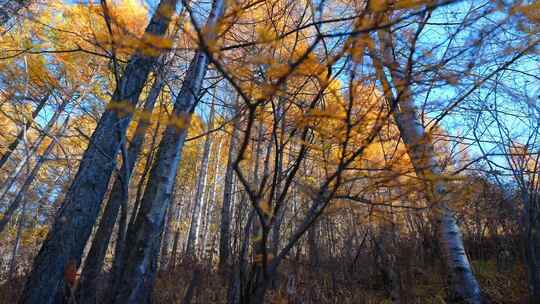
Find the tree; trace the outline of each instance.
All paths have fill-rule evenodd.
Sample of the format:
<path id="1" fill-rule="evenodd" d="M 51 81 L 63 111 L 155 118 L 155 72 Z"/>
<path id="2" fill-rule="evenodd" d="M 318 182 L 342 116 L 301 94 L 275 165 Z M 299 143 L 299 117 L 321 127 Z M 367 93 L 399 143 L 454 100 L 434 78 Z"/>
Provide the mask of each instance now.
<path id="1" fill-rule="evenodd" d="M 117 152 L 123 139 L 132 114 L 119 111 L 118 104 L 136 106 L 141 91 L 146 81 L 147 76 L 156 60 L 156 56 L 145 53 L 140 48 L 130 59 L 109 103 L 109 108 L 102 116 L 91 138 L 90 144 L 83 156 L 77 174 L 70 187 L 61 208 L 56 215 L 54 225 L 35 260 L 32 270 L 25 287 L 20 303 L 52 303 L 60 300 L 63 295 L 64 269 L 68 267 L 78 267 L 85 246 L 97 217 L 115 162 Z M 160 3 L 145 32 L 147 36 L 163 36 L 169 25 L 173 9 L 177 5 L 175 0 L 164 0 Z"/>
<path id="2" fill-rule="evenodd" d="M 119 280 L 119 287 L 114 297 L 113 303 L 134 303 L 149 302 L 156 275 L 158 257 L 164 225 L 166 212 L 169 207 L 171 193 L 192 114 L 198 102 L 199 95 L 204 77 L 208 68 L 208 57 L 206 53 L 197 50 L 191 62 L 179 92 L 177 96 L 171 118 L 164 132 L 156 155 L 156 159 L 150 171 L 148 182 L 132 230 L 128 230 L 126 238 L 127 245 L 123 268 Z M 223 0 L 217 0 L 213 2 L 212 9 L 206 23 L 207 28 L 215 27 L 225 9 Z M 213 36 L 204 38 L 211 40 Z"/>

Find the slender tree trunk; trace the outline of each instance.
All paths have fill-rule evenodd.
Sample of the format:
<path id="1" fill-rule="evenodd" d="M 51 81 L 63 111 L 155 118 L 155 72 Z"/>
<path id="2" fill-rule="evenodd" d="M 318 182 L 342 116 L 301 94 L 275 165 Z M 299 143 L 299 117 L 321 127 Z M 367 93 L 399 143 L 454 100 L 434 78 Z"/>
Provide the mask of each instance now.
<path id="1" fill-rule="evenodd" d="M 26 209 L 26 204 L 27 206 L 26 200 L 23 204 L 23 205 L 21 213 L 17 222 L 17 228 L 15 240 L 15 244 L 14 244 L 10 261 L 8 273 L 8 278 L 10 281 L 13 277 L 17 275 L 16 262 L 17 255 L 20 245 L 20 240 L 23 227 L 25 223 Z"/>
<path id="2" fill-rule="evenodd" d="M 46 94 L 40 101 L 32 113 L 31 118 L 25 124 L 23 128 L 17 135 L 10 145 L 7 147 L 7 151 L 4 153 L 0 159 L 0 170 L 2 170 L 5 164 L 12 154 L 17 148 L 20 142 L 24 135 L 26 130 L 30 129 L 35 119 L 42 109 L 46 104 L 49 98 L 49 94 Z"/>
<path id="3" fill-rule="evenodd" d="M 239 128 L 238 119 L 235 119 L 231 136 L 228 148 L 228 158 L 227 162 L 224 182 L 223 199 L 221 211 L 220 236 L 219 247 L 219 267 L 220 271 L 224 271 L 229 259 L 231 249 L 230 244 L 231 210 L 232 206 L 234 175 L 234 169 L 233 165 L 236 158 L 235 151 L 237 143 L 238 129 Z"/>
<path id="4" fill-rule="evenodd" d="M 156 126 L 152 135 L 151 143 L 150 143 L 149 147 L 152 147 L 148 154 L 145 160 L 145 166 L 142 174 L 139 180 L 137 185 L 137 189 L 135 197 L 135 201 L 130 214 L 129 219 L 127 230 L 133 229 L 134 222 L 141 202 L 145 187 L 152 164 L 155 156 L 154 149 L 156 145 L 158 135 L 160 128 L 161 122 L 160 124 L 161 119 L 158 119 Z"/>
<path id="5" fill-rule="evenodd" d="M 140 209 L 135 220 L 134 229 L 128 232 L 126 253 L 119 287 L 114 298 L 114 303 L 148 303 L 153 289 L 156 273 L 157 263 L 165 214 L 170 202 L 171 193 L 181 156 L 182 149 L 186 138 L 191 116 L 197 104 L 199 94 L 208 66 L 209 59 L 206 53 L 198 51 L 193 59 L 187 72 L 181 89 L 177 97 L 173 111 L 174 123 L 169 124 L 165 130 L 157 152 L 156 160 L 151 168 L 149 181 L 142 199 Z M 224 0 L 215 0 L 206 24 L 206 28 L 213 28 L 224 11 Z M 216 37 L 208 37 L 213 40 Z"/>
<path id="6" fill-rule="evenodd" d="M 54 147 L 56 142 L 54 141 L 57 139 L 53 139 L 42 154 L 38 159 L 32 170 L 25 180 L 14 199 L 10 204 L 0 220 L 0 235 L 4 229 L 10 221 L 11 217 L 18 208 L 20 204 L 24 201 L 26 193 L 30 187 L 46 159 Z"/>
<path id="7" fill-rule="evenodd" d="M 420 120 L 412 98 L 412 93 L 409 86 L 410 81 L 400 72 L 401 68 L 393 54 L 393 43 L 389 31 L 381 30 L 378 35 L 382 43 L 382 60 L 378 56 L 373 48 L 370 49 L 377 71 L 377 75 L 383 86 L 386 97 L 390 103 L 400 105 L 392 112 L 402 139 L 406 147 L 416 174 L 426 183 L 427 199 L 432 207 L 432 211 L 437 219 L 439 231 L 438 240 L 449 277 L 451 298 L 456 301 L 462 301 L 477 304 L 482 303 L 481 289 L 474 275 L 464 247 L 460 229 L 455 220 L 453 210 L 448 206 L 449 198 L 447 186 L 442 177 L 442 170 L 437 162 L 433 145 Z M 387 78 L 383 69 L 383 64 L 390 71 L 393 87 L 398 93 L 397 97 L 393 97 L 392 86 Z"/>
<path id="8" fill-rule="evenodd" d="M 96 292 L 98 289 L 98 283 L 107 249 L 110 241 L 120 208 L 122 208 L 122 218 L 118 228 L 120 237 L 117 242 L 123 243 L 123 237 L 126 226 L 125 219 L 128 196 L 127 190 L 135 164 L 139 157 L 143 149 L 145 136 L 150 125 L 150 119 L 141 119 L 138 124 L 128 150 L 126 159 L 124 159 L 120 170 L 117 175 L 99 225 L 94 237 L 91 247 L 86 259 L 80 278 L 78 294 L 78 304 L 86 304 L 96 303 Z M 151 88 L 142 110 L 147 114 L 141 117 L 150 116 L 163 86 L 164 82 L 163 75 L 158 74 Z M 117 244 L 116 248 L 122 248 L 123 244 Z"/>
<path id="9" fill-rule="evenodd" d="M 212 143 L 212 138 L 211 134 L 207 134 L 204 145 L 200 169 L 195 193 L 194 204 L 192 211 L 191 222 L 187 242 L 186 254 L 189 258 L 194 259 L 199 239 L 199 233 L 201 217 L 201 209 L 204 198 L 208 176 L 207 177 L 209 162 L 209 156 Z M 214 112 L 214 106 L 212 105 L 210 112 L 207 130 L 208 132 L 213 128 Z"/>
<path id="10" fill-rule="evenodd" d="M 165 270 L 168 265 L 169 255 L 169 247 L 170 241 L 169 243 L 170 236 L 172 229 L 172 223 L 177 211 L 179 207 L 174 202 L 174 197 L 176 197 L 176 191 L 174 191 L 172 196 L 173 200 L 167 214 L 165 225 L 165 229 L 162 242 L 160 254 L 160 271 Z"/>
<path id="11" fill-rule="evenodd" d="M 208 252 L 208 233 L 210 229 L 213 222 L 214 216 L 214 210 L 217 204 L 216 199 L 216 186 L 219 181 L 220 183 L 220 176 L 221 172 L 219 164 L 220 163 L 221 147 L 222 149 L 221 138 L 217 144 L 217 151 L 215 156 L 213 170 L 214 178 L 211 185 L 209 192 L 210 192 L 207 201 L 207 206 L 205 216 L 206 221 L 204 223 L 202 234 L 202 256 L 206 257 Z"/>
<path id="12" fill-rule="evenodd" d="M 130 58 L 107 109 L 102 116 L 92 136 L 88 147 L 83 156 L 77 173 L 65 197 L 61 207 L 56 214 L 55 221 L 35 261 L 19 303 L 32 304 L 49 304 L 62 299 L 65 266 L 74 264 L 78 266 L 86 243 L 92 231 L 115 164 L 116 155 L 119 149 L 129 123 L 133 114 L 128 110 L 128 105 L 135 106 L 151 69 L 157 58 L 139 50 Z M 155 13 L 145 31 L 145 35 L 156 36 L 163 36 L 169 26 L 170 21 L 178 0 L 162 0 L 159 4 Z"/>
<path id="13" fill-rule="evenodd" d="M 179 245 L 180 235 L 181 230 L 180 229 L 180 225 L 177 223 L 180 221 L 182 214 L 183 200 L 181 200 L 177 208 L 177 212 L 175 216 L 176 224 L 174 228 L 173 246 L 172 249 L 171 256 L 168 262 L 168 269 L 172 270 L 176 267 L 176 263 L 178 258 Z"/>

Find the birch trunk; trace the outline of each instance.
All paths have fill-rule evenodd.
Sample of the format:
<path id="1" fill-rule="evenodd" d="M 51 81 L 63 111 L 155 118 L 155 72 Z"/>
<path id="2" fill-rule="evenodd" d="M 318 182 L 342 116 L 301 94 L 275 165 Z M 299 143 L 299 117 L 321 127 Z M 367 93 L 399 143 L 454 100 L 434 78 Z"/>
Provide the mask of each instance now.
<path id="1" fill-rule="evenodd" d="M 182 214 L 183 206 L 182 207 L 183 200 L 180 200 L 180 201 L 177 207 L 176 213 L 174 217 L 174 231 L 172 251 L 171 250 L 170 258 L 168 259 L 166 267 L 170 270 L 174 269 L 176 267 L 176 263 L 178 255 L 180 237 L 180 233 L 181 231 L 179 222 L 181 218 Z"/>
<path id="2" fill-rule="evenodd" d="M 173 111 L 174 123 L 170 123 L 165 130 L 157 152 L 156 159 L 151 169 L 149 181 L 142 199 L 140 209 L 136 217 L 133 231 L 129 231 L 127 238 L 127 245 L 123 270 L 113 303 L 149 303 L 156 275 L 157 263 L 165 214 L 170 202 L 171 193 L 180 159 L 190 122 L 190 118 L 196 106 L 198 97 L 208 66 L 209 59 L 206 53 L 198 51 L 193 59 L 187 72 L 181 89 L 176 99 Z M 206 24 L 206 28 L 213 28 L 224 11 L 224 0 L 215 0 Z"/>
<path id="3" fill-rule="evenodd" d="M 169 241 L 172 230 L 172 226 L 173 220 L 179 207 L 175 204 L 174 199 L 167 213 L 165 225 L 165 229 L 161 246 L 159 267 L 160 271 L 165 270 L 168 264 L 169 256 Z M 172 195 L 173 198 L 177 196 L 176 191 Z"/>
<path id="4" fill-rule="evenodd" d="M 205 221 L 202 233 L 202 238 L 203 242 L 202 249 L 202 255 L 205 256 L 208 252 L 208 233 L 210 229 L 213 222 L 214 216 L 214 210 L 217 204 L 216 199 L 216 186 L 219 181 L 220 183 L 221 168 L 219 164 L 220 163 L 221 147 L 222 149 L 221 138 L 217 144 L 217 152 L 215 156 L 213 170 L 214 174 L 214 178 L 210 189 L 210 193 L 207 202 L 207 210 L 205 216 L 206 221 Z"/>
<path id="5" fill-rule="evenodd" d="M 382 42 L 382 59 L 378 59 L 373 49 L 370 50 L 377 70 L 377 75 L 384 87 L 384 92 L 388 101 L 399 106 L 393 111 L 393 115 L 407 150 L 416 173 L 426 183 L 427 199 L 432 207 L 432 211 L 436 217 L 439 228 L 438 242 L 439 242 L 447 272 L 449 276 L 451 299 L 457 301 L 478 304 L 482 303 L 481 289 L 474 275 L 464 247 L 460 229 L 455 220 L 453 211 L 449 206 L 449 191 L 446 184 L 442 178 L 442 170 L 437 161 L 433 145 L 420 120 L 414 104 L 410 87 L 410 82 L 406 79 L 399 63 L 393 54 L 393 42 L 389 32 L 383 29 L 379 33 L 379 37 Z M 387 67 L 391 74 L 392 86 L 384 73 L 383 66 Z M 397 97 L 393 96 L 391 86 L 398 92 Z"/>
<path id="6" fill-rule="evenodd" d="M 194 206 L 192 210 L 191 223 L 187 242 L 186 255 L 190 258 L 194 258 L 198 242 L 199 231 L 200 227 L 202 202 L 204 201 L 204 195 L 206 186 L 209 161 L 209 155 L 212 142 L 212 138 L 210 134 L 208 134 L 205 140 L 200 170 L 197 182 L 196 191 L 194 201 Z M 214 108 L 212 105 L 208 123 L 207 131 L 211 131 L 214 117 Z"/>
<path id="7" fill-rule="evenodd" d="M 17 271 L 16 266 L 16 260 L 18 251 L 20 246 L 20 242 L 22 230 L 25 223 L 26 204 L 26 200 L 23 204 L 22 210 L 19 218 L 17 222 L 17 229 L 16 234 L 15 243 L 13 247 L 12 254 L 10 261 L 8 273 L 8 279 L 10 280 L 15 276 Z"/>
<path id="8" fill-rule="evenodd" d="M 115 164 L 116 155 L 119 149 L 132 115 L 129 110 L 125 112 L 127 105 L 135 106 L 151 69 L 157 58 L 138 49 L 131 57 L 119 82 L 107 109 L 102 116 L 91 138 L 89 145 L 82 158 L 76 175 L 65 197 L 61 207 L 56 214 L 54 223 L 35 261 L 19 302 L 27 304 L 47 304 L 62 300 L 64 289 L 64 269 L 69 264 L 74 264 L 78 266 L 86 243 L 92 231 Z M 163 36 L 169 26 L 170 20 L 176 6 L 177 0 L 162 0 L 159 4 L 155 13 L 145 31 L 145 35 L 156 36 Z"/>

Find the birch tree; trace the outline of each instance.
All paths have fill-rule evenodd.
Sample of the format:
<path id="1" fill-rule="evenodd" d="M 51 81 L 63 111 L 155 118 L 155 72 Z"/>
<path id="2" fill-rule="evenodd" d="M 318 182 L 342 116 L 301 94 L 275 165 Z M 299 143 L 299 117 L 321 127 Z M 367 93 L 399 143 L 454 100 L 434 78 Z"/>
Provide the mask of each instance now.
<path id="1" fill-rule="evenodd" d="M 181 88 L 176 98 L 171 120 L 164 132 L 156 155 L 156 159 L 149 174 L 149 181 L 142 199 L 140 209 L 135 220 L 134 230 L 128 231 L 127 239 L 127 246 L 123 269 L 119 281 L 119 287 L 114 298 L 114 303 L 146 303 L 150 300 L 157 269 L 157 263 L 166 211 L 169 207 L 172 188 L 175 179 L 187 133 L 191 116 L 198 102 L 199 94 L 208 66 L 208 55 L 198 50 L 192 59 Z M 212 28 L 217 24 L 225 9 L 224 0 L 215 0 L 206 23 L 206 28 Z M 215 36 L 211 35 L 205 39 L 211 39 Z"/>

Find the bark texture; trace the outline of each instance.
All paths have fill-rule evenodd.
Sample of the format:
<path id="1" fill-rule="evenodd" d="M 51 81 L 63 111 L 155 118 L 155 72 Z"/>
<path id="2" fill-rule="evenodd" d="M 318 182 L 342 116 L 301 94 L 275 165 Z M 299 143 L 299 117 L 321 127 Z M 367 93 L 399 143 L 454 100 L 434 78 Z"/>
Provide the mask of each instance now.
<path id="1" fill-rule="evenodd" d="M 130 59 L 114 93 L 108 108 L 102 116 L 92 136 L 88 147 L 83 156 L 77 173 L 65 197 L 63 204 L 56 214 L 54 223 L 40 251 L 35 260 L 19 303 L 32 304 L 46 304 L 62 301 L 64 286 L 64 270 L 66 266 L 74 264 L 78 266 L 85 246 L 96 220 L 112 172 L 115 166 L 116 155 L 119 149 L 132 115 L 129 110 L 125 111 L 128 105 L 135 106 L 152 67 L 156 61 L 156 57 L 147 55 L 139 49 Z M 168 28 L 177 0 L 162 0 L 145 31 L 145 35 L 163 36 Z"/>

